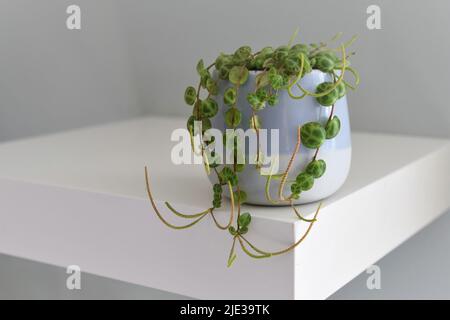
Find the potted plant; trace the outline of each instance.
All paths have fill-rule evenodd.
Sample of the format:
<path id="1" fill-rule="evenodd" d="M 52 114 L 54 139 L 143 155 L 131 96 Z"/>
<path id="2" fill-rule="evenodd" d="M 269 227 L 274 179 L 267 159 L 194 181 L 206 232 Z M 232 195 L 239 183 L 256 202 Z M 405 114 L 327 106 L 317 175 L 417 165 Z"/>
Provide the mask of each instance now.
<path id="1" fill-rule="evenodd" d="M 254 258 L 263 258 L 281 254 L 292 250 L 306 237 L 316 219 L 320 205 L 312 219 L 305 219 L 294 205 L 321 200 L 335 192 L 344 183 L 349 171 L 351 159 L 350 128 L 346 96 L 347 89 L 355 89 L 359 82 L 359 75 L 350 65 L 348 49 L 356 37 L 334 48 L 323 42 L 308 45 L 301 43 L 294 44 L 295 33 L 288 44 L 275 48 L 267 47 L 255 52 L 248 46 L 243 46 L 230 54 L 221 53 L 211 65 L 205 65 L 201 59 L 196 68 L 200 79 L 197 87 L 190 86 L 185 90 L 184 101 L 194 108 L 186 124 L 192 140 L 192 150 L 203 157 L 205 168 L 213 185 L 212 206 L 201 212 L 193 214 L 180 213 L 166 202 L 167 207 L 177 216 L 192 220 L 188 224 L 177 226 L 168 223 L 155 205 L 150 189 L 147 168 L 146 173 L 147 190 L 153 207 L 159 218 L 168 226 L 177 229 L 192 227 L 206 216 L 211 215 L 217 227 L 230 233 L 233 239 L 228 261 L 230 266 L 235 258 L 234 247 L 238 243 L 246 254 Z M 290 205 L 298 218 L 309 223 L 306 233 L 299 241 L 280 251 L 268 252 L 257 247 L 245 237 L 251 221 L 250 212 L 241 213 L 242 203 L 269 205 Z M 224 195 L 230 199 L 229 222 L 222 226 L 214 216 L 222 205 Z M 278 139 L 269 143 L 265 129 L 276 130 Z M 245 138 L 256 142 L 256 149 L 245 146 Z M 354 84 L 350 84 L 346 79 L 348 72 L 354 76 Z M 337 41 L 342 34 L 337 34 L 331 41 Z M 221 134 L 210 134 L 213 128 Z"/>

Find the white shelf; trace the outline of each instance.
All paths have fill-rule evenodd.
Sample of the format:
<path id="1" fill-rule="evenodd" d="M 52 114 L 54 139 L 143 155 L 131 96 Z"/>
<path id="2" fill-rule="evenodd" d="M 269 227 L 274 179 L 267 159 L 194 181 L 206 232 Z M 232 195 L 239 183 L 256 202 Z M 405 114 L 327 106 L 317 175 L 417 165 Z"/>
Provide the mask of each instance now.
<path id="1" fill-rule="evenodd" d="M 327 297 L 445 211 L 450 205 L 450 143 L 446 140 L 361 133 L 353 134 L 353 158 L 351 173 L 343 188 L 336 194 L 325 201 L 318 220 L 305 242 L 294 253 L 263 260 L 252 260 L 238 250 L 238 257 L 232 268 L 225 268 L 231 240 L 229 233 L 216 230 L 209 216 L 191 230 L 174 231 L 164 226 L 155 216 L 146 198 L 143 170 L 145 164 L 151 169 L 153 191 L 160 205 L 167 199 L 181 209 L 195 211 L 210 206 L 210 186 L 201 166 L 174 166 L 170 160 L 170 134 L 173 128 L 185 127 L 185 120 L 164 118 L 145 118 L 130 121 L 8 143 L 0 144 L 0 252 L 58 266 L 79 265 L 82 271 L 198 298 L 244 299 L 248 298 L 321 299 Z M 249 207 L 254 218 L 248 237 L 267 249 L 281 248 L 291 243 L 302 233 L 306 224 L 297 220 L 288 208 Z M 305 215 L 312 213 L 316 205 L 300 206 Z"/>

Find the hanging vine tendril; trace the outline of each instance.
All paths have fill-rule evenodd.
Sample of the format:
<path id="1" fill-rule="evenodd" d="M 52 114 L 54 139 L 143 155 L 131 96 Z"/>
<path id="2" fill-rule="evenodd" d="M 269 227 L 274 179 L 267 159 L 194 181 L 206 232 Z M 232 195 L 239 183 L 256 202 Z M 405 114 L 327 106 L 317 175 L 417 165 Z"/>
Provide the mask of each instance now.
<path id="1" fill-rule="evenodd" d="M 299 199 L 302 193 L 313 188 L 315 179 L 320 179 L 327 169 L 324 159 L 318 159 L 320 148 L 325 140 L 335 138 L 340 130 L 340 119 L 334 115 L 336 102 L 346 94 L 346 88 L 355 90 L 360 81 L 358 73 L 350 66 L 349 59 L 354 53 L 347 54 L 347 49 L 356 41 L 356 35 L 336 48 L 330 48 L 328 43 L 306 44 L 300 43 L 294 44 L 298 32 L 298 28 L 290 39 L 288 45 L 275 48 L 266 47 L 254 53 L 249 46 L 242 46 L 231 54 L 221 53 L 212 64 L 206 67 L 201 59 L 197 64 L 196 69 L 200 79 L 197 87 L 190 86 L 185 90 L 184 99 L 187 104 L 193 107 L 192 113 L 187 122 L 187 128 L 190 134 L 192 153 L 201 156 L 207 173 L 215 172 L 217 181 L 212 188 L 213 198 L 211 207 L 197 213 L 182 213 L 175 209 L 169 202 L 165 202 L 167 209 L 178 218 L 189 220 L 185 225 L 174 225 L 165 219 L 156 205 L 150 187 L 149 172 L 145 166 L 145 178 L 148 197 L 152 207 L 159 219 L 170 228 L 178 230 L 192 227 L 209 215 L 219 230 L 227 230 L 232 237 L 232 243 L 228 257 L 227 265 L 231 266 L 237 257 L 236 250 L 237 244 L 246 255 L 255 259 L 268 258 L 286 253 L 296 248 L 308 235 L 317 219 L 322 202 L 311 219 L 305 218 L 294 204 L 294 200 Z M 262 175 L 260 159 L 260 140 L 259 131 L 263 125 L 257 113 L 267 107 L 275 107 L 278 103 L 278 95 L 285 91 L 291 99 L 302 99 L 308 96 L 314 98 L 322 107 L 331 108 L 326 122 L 311 122 L 300 124 L 297 129 L 297 142 L 284 173 L 273 173 L 273 161 L 265 185 L 265 197 L 270 204 L 287 204 L 299 220 L 309 224 L 300 238 L 286 248 L 276 251 L 262 250 L 246 238 L 252 218 L 249 212 L 241 212 L 241 205 L 247 201 L 247 195 L 239 183 L 239 175 L 247 164 L 238 162 L 242 155 L 235 138 L 225 136 L 226 147 L 232 149 L 233 165 L 222 165 L 207 156 L 206 147 L 215 142 L 204 143 L 203 139 L 204 133 L 213 126 L 210 119 L 218 114 L 219 80 L 230 84 L 221 95 L 224 106 L 228 108 L 223 114 L 226 128 L 235 129 L 242 126 L 242 113 L 238 106 L 238 94 L 241 86 L 248 82 L 250 70 L 256 72 L 255 90 L 247 94 L 246 103 L 251 110 L 251 116 L 248 126 L 256 131 L 258 149 L 255 168 Z M 295 180 L 290 180 L 289 175 L 301 146 L 315 150 L 313 156 L 306 166 L 296 175 Z M 319 84 L 313 92 L 302 87 L 300 83 L 303 77 L 315 69 L 328 75 L 331 80 Z M 230 205 L 228 222 L 223 225 L 218 221 L 216 210 L 222 208 L 223 192 L 224 186 L 229 193 Z M 272 181 L 278 181 L 277 197 L 273 199 L 270 193 Z M 353 85 L 345 79 L 346 71 L 352 74 L 354 81 Z M 195 121 L 201 122 L 201 132 L 195 132 Z M 338 33 L 329 42 L 339 41 L 343 33 Z M 194 137 L 198 137 L 201 146 L 197 150 Z M 290 196 L 284 196 L 286 186 L 290 186 Z M 201 90 L 207 91 L 206 97 L 202 99 Z M 294 87 L 301 91 L 297 96 L 293 91 Z M 210 72 L 214 68 L 216 76 Z"/>

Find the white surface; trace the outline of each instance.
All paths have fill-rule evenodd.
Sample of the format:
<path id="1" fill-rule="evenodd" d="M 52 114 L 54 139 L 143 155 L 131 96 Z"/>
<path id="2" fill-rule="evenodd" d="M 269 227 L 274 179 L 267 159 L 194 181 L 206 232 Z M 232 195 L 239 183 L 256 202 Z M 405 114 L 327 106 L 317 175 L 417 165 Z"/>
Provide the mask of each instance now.
<path id="1" fill-rule="evenodd" d="M 182 231 L 169 230 L 153 215 L 145 196 L 143 168 L 147 164 L 151 170 L 154 195 L 159 200 L 170 200 L 180 208 L 203 209 L 210 205 L 210 186 L 200 166 L 174 166 L 170 164 L 170 133 L 173 128 L 184 127 L 184 120 L 148 118 L 0 145 L 0 252 L 61 266 L 79 264 L 84 271 L 199 298 L 325 298 L 450 207 L 450 148 L 447 140 L 400 137 L 357 133 L 353 135 L 353 163 L 349 179 L 337 194 L 326 200 L 318 221 L 307 240 L 292 254 L 260 261 L 251 260 L 240 252 L 234 266 L 229 270 L 225 265 L 231 240 L 228 234 L 215 229 L 209 217 L 192 230 Z M 289 208 L 248 207 L 255 219 L 248 237 L 267 249 L 284 247 L 293 241 L 305 224 L 297 221 Z M 302 212 L 310 213 L 315 207 L 310 205 L 301 207 Z"/>

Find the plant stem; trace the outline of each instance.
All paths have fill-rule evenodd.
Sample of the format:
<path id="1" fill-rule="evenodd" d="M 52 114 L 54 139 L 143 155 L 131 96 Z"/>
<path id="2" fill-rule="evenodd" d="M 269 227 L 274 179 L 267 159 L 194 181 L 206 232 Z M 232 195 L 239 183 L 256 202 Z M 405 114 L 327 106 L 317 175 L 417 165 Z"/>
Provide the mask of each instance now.
<path id="1" fill-rule="evenodd" d="M 188 219 L 192 218 L 196 218 L 201 216 L 206 213 L 207 213 L 213 209 L 211 208 L 209 208 L 201 212 L 194 214 L 185 214 L 181 213 L 175 209 L 173 207 L 169 202 L 165 202 L 165 204 L 170 211 L 176 215 L 183 218 L 188 218 Z"/>
<path id="2" fill-rule="evenodd" d="M 310 96 L 315 97 L 321 97 L 326 95 L 333 91 L 339 84 L 343 80 L 346 68 L 346 56 L 345 49 L 344 45 L 341 46 L 342 54 L 342 64 L 341 73 L 338 79 L 333 86 L 323 92 L 319 93 L 315 93 L 307 90 L 297 83 L 296 86 L 304 93 Z"/>
<path id="3" fill-rule="evenodd" d="M 302 127 L 298 126 L 297 131 L 297 142 L 286 169 L 286 170 L 283 175 L 279 186 L 278 194 L 279 198 L 281 201 L 285 200 L 283 193 L 284 186 L 288 176 L 288 174 L 294 161 L 295 157 L 299 150 L 301 142 L 301 128 Z"/>
<path id="4" fill-rule="evenodd" d="M 292 199 L 290 201 L 291 208 L 292 208 L 299 219 L 306 222 L 313 222 L 316 220 L 312 219 L 307 219 L 303 217 L 294 205 Z"/>
<path id="5" fill-rule="evenodd" d="M 230 182 L 228 180 L 228 184 L 230 195 L 231 204 L 230 213 L 230 218 L 228 224 L 224 226 L 220 225 L 220 224 L 217 220 L 214 215 L 213 210 L 211 210 L 211 216 L 212 216 L 215 223 L 218 228 L 224 230 L 228 229 L 232 224 L 234 216 L 234 210 L 235 202 L 232 187 Z"/>
<path id="6" fill-rule="evenodd" d="M 320 149 L 320 148 L 321 147 L 317 148 L 313 157 L 313 161 L 316 160 L 318 153 Z"/>
<path id="7" fill-rule="evenodd" d="M 244 237 L 242 235 L 238 236 L 243 239 L 252 249 L 259 253 L 268 255 L 269 256 L 274 256 L 283 254 L 288 252 L 292 250 L 300 244 L 307 236 L 312 228 L 313 224 L 318 220 L 316 219 L 322 205 L 322 203 L 320 203 L 314 215 L 314 216 L 307 229 L 300 239 L 295 242 L 295 243 L 284 249 L 279 251 L 272 252 L 264 251 L 258 248 L 249 241 Z M 241 245 L 242 247 L 242 242 Z"/>
<path id="8" fill-rule="evenodd" d="M 227 266 L 230 267 L 234 261 L 236 257 L 235 253 L 234 255 L 234 250 L 236 241 L 236 237 L 238 236 L 234 236 L 231 249 L 230 250 Z"/>
<path id="9" fill-rule="evenodd" d="M 263 258 L 267 258 L 271 256 L 270 254 L 266 254 L 256 255 L 250 252 L 245 246 L 241 238 L 241 236 L 238 236 L 238 239 L 242 249 L 247 255 L 253 258 L 258 259 Z"/>
<path id="10" fill-rule="evenodd" d="M 186 229 L 194 225 L 203 219 L 210 211 L 208 211 L 202 215 L 196 220 L 186 225 L 181 226 L 177 226 L 170 223 L 165 220 L 159 211 L 157 207 L 151 192 L 149 178 L 147 167 L 145 167 L 145 175 L 146 185 L 148 197 L 155 212 L 160 220 L 167 226 L 173 229 L 179 230 L 184 229 Z"/>

